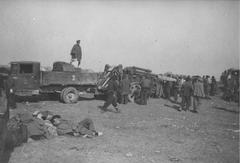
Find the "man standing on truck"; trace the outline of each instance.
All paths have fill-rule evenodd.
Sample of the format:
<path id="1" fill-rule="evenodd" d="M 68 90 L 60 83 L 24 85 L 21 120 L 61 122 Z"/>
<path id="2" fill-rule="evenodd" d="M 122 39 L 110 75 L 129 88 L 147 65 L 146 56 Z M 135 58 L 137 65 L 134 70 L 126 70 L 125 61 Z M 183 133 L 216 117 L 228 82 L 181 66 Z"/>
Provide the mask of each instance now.
<path id="1" fill-rule="evenodd" d="M 81 62 L 82 56 L 82 52 L 80 44 L 80 40 L 77 40 L 75 45 L 72 47 L 71 54 L 71 59 L 70 63 L 71 65 L 73 61 L 77 60 L 78 62 L 78 67 L 79 67 Z"/>

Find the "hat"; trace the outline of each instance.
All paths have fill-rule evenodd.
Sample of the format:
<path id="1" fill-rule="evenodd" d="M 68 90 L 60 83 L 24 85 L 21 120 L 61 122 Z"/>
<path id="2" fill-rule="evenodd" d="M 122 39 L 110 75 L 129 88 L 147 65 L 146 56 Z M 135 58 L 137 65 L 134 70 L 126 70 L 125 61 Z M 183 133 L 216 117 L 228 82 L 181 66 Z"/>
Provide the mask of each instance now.
<path id="1" fill-rule="evenodd" d="M 55 118 L 61 118 L 61 116 L 59 115 L 56 115 L 52 116 L 52 118 L 50 120 L 51 123 L 53 123 Z"/>
<path id="2" fill-rule="evenodd" d="M 39 111 L 35 111 L 31 114 L 34 116 L 36 116 L 41 112 Z"/>

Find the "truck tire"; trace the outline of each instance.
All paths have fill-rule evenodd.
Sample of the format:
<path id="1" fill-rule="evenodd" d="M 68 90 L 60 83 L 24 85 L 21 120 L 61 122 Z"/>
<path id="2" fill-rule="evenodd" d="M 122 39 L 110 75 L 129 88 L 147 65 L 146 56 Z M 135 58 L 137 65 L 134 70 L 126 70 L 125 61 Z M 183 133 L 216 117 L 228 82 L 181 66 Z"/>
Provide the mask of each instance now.
<path id="1" fill-rule="evenodd" d="M 60 94 L 60 101 L 64 103 L 65 103 L 63 98 L 64 96 L 64 91 L 70 87 L 67 87 L 63 89 Z"/>
<path id="2" fill-rule="evenodd" d="M 63 88 L 59 96 L 60 102 L 64 102 L 63 99 L 63 94 L 66 89 L 65 87 L 64 90 Z"/>
<path id="3" fill-rule="evenodd" d="M 76 103 L 78 101 L 79 95 L 77 90 L 73 87 L 66 87 L 68 88 L 64 88 L 61 93 L 60 97 L 62 102 L 69 104 L 72 103 Z"/>
<path id="4" fill-rule="evenodd" d="M 131 102 L 135 102 L 135 101 L 140 95 L 141 89 L 141 85 L 140 87 L 139 83 L 133 82 L 132 84 L 131 82 L 130 90 L 130 94 L 128 96 L 129 101 Z"/>

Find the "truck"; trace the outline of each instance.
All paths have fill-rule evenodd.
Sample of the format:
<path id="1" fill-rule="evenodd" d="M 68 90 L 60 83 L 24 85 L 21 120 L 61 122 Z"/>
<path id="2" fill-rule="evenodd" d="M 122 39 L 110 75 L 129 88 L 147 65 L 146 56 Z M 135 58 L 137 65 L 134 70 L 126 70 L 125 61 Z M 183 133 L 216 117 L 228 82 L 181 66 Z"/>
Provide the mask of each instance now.
<path id="1" fill-rule="evenodd" d="M 158 78 L 159 77 L 155 74 L 153 74 L 151 70 L 134 66 L 131 66 L 123 68 L 121 64 L 117 66 L 106 66 L 110 68 L 106 69 L 106 67 L 104 72 L 99 79 L 97 84 L 97 88 L 99 92 L 103 92 L 103 95 L 108 85 L 108 80 L 109 82 L 112 77 L 112 76 L 116 76 L 119 81 L 121 80 L 122 76 L 127 75 L 128 75 L 130 82 L 131 82 L 130 87 L 130 93 L 128 96 L 128 97 L 131 102 L 136 102 L 134 101 L 140 98 L 141 87 L 140 84 L 143 76 L 148 77 L 152 82 L 153 83 L 151 89 L 151 96 L 155 96 L 156 92 L 156 88 L 154 83 L 156 83 Z"/>
<path id="2" fill-rule="evenodd" d="M 123 74 L 127 74 L 130 78 L 131 81 L 130 92 L 132 92 L 129 96 L 130 101 L 134 101 L 131 99 L 135 99 L 139 97 L 136 96 L 139 96 L 139 92 L 141 91 L 141 87 L 140 84 L 143 76 L 148 77 L 151 81 L 151 85 L 150 92 L 149 96 L 152 97 L 156 97 L 157 95 L 157 86 L 158 78 L 157 74 L 152 73 L 152 70 L 139 67 L 133 66 L 129 67 L 125 67 L 123 70 Z"/>
<path id="3" fill-rule="evenodd" d="M 95 93 L 96 89 L 96 84 L 99 77 L 99 73 L 86 71 L 80 68 L 76 68 L 72 65 L 68 63 L 64 62 L 54 62 L 52 70 L 45 71 L 41 70 L 40 62 L 26 61 L 17 61 L 10 63 L 10 75 L 9 77 L 13 79 L 15 88 L 15 95 L 20 96 L 31 96 L 45 94 L 57 93 L 61 101 L 65 103 L 76 103 L 78 100 L 80 94 L 87 93 Z"/>

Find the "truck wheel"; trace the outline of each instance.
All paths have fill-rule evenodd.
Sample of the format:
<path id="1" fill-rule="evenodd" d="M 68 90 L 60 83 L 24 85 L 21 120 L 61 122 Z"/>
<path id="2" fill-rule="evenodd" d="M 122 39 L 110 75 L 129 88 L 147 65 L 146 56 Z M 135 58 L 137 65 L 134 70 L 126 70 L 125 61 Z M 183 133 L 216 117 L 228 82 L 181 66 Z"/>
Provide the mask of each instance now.
<path id="1" fill-rule="evenodd" d="M 135 102 L 135 99 L 139 97 L 140 96 L 141 88 L 141 87 L 138 83 L 134 82 L 132 84 L 131 82 L 130 90 L 130 94 L 128 96 L 129 101 L 131 102 Z"/>
<path id="2" fill-rule="evenodd" d="M 62 89 L 62 90 L 59 96 L 60 100 L 60 102 L 65 102 L 63 101 L 63 97 L 64 91 L 67 89 L 66 88 Z"/>
<path id="3" fill-rule="evenodd" d="M 65 103 L 63 98 L 64 96 L 65 89 L 66 90 L 70 87 L 67 87 L 63 89 L 60 94 L 60 101 L 64 103 Z"/>
<path id="4" fill-rule="evenodd" d="M 61 93 L 61 98 L 60 96 L 61 100 L 65 103 L 69 103 L 67 104 L 72 103 L 76 103 L 78 101 L 79 95 L 77 90 L 73 87 L 68 87 L 64 89 L 63 89 Z"/>

